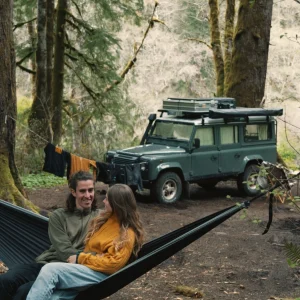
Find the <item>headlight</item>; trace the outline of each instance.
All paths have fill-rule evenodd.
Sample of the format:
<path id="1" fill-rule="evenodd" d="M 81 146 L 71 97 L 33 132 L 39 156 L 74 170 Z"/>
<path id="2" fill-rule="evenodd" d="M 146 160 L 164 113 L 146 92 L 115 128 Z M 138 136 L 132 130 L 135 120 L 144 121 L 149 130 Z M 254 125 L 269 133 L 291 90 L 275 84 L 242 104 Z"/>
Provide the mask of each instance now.
<path id="1" fill-rule="evenodd" d="M 147 163 L 141 163 L 140 166 L 140 170 L 143 171 L 141 172 L 146 171 L 147 167 Z"/>

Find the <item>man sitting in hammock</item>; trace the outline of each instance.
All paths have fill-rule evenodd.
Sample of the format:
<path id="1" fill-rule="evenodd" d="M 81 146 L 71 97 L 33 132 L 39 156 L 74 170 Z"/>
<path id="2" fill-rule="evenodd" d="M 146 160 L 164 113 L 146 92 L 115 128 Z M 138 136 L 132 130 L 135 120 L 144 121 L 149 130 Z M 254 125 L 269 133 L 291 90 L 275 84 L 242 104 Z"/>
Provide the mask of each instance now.
<path id="1" fill-rule="evenodd" d="M 53 263 L 45 265 L 41 270 L 28 295 L 26 300 L 67 299 L 74 299 L 79 292 L 104 280 L 107 276 L 116 272 L 126 265 L 132 255 L 136 256 L 142 245 L 144 237 L 144 233 L 137 209 L 136 201 L 132 191 L 127 185 L 121 184 L 116 184 L 109 188 L 106 198 L 104 200 L 105 209 L 99 216 L 92 220 L 85 241 L 86 245 L 84 250 L 68 258 L 66 263 Z"/>
<path id="2" fill-rule="evenodd" d="M 84 247 L 84 241 L 87 232 L 88 224 L 94 217 L 98 216 L 100 211 L 96 207 L 96 201 L 94 201 L 94 182 L 93 175 L 88 172 L 79 171 L 72 176 L 69 181 L 69 187 L 71 191 L 66 201 L 66 209 L 62 208 L 57 209 L 50 215 L 48 232 L 51 243 L 50 248 L 37 257 L 35 262 L 27 264 L 19 264 L 14 266 L 6 273 L 0 276 L 0 296 L 1 300 L 16 300 L 25 299 L 30 288 L 43 266 L 48 263 L 57 262 L 61 261 L 65 262 L 69 256 L 75 254 Z"/>

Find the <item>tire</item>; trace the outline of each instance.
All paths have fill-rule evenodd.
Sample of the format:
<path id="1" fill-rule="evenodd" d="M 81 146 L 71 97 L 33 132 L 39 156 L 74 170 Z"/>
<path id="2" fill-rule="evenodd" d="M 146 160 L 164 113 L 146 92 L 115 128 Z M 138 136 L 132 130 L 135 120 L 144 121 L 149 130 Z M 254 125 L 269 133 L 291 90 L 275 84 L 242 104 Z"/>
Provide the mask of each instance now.
<path id="1" fill-rule="evenodd" d="M 151 195 L 159 202 L 165 204 L 169 204 L 174 203 L 181 198 L 182 192 L 182 182 L 180 178 L 176 173 L 172 172 L 166 172 L 162 174 L 161 174 L 153 185 L 152 189 L 151 190 Z"/>
<path id="2" fill-rule="evenodd" d="M 259 176 L 260 168 L 257 164 L 251 164 L 246 166 L 244 173 L 240 174 L 237 181 L 238 188 L 241 193 L 248 196 L 255 196 L 261 193 L 263 189 L 267 189 L 268 187 L 268 181 L 266 177 L 264 176 Z"/>

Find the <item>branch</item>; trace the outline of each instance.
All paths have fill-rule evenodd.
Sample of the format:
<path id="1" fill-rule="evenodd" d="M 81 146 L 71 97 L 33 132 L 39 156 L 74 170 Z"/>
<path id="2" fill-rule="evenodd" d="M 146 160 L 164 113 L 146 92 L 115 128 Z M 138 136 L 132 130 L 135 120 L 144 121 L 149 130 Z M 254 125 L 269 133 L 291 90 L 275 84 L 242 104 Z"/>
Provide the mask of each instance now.
<path id="1" fill-rule="evenodd" d="M 26 24 L 30 23 L 36 20 L 38 18 L 36 17 L 32 19 L 31 20 L 20 23 L 15 24 L 13 27 L 13 31 L 19 27 L 21 27 Z"/>
<path id="2" fill-rule="evenodd" d="M 31 74 L 36 74 L 36 72 L 25 67 L 21 65 L 18 65 L 19 68 L 24 71 Z"/>
<path id="3" fill-rule="evenodd" d="M 87 32 L 92 33 L 94 31 L 92 27 L 90 26 L 84 21 L 77 18 L 72 14 L 68 11 L 66 11 L 66 14 L 72 18 L 73 22 L 71 22 L 71 21 L 67 19 L 67 22 L 68 20 L 70 24 L 76 28 L 80 28 L 76 25 L 78 24 L 81 25 L 84 29 L 86 29 Z M 75 24 L 76 22 L 77 24 Z"/>
<path id="4" fill-rule="evenodd" d="M 293 0 L 297 3 L 300 4 L 300 0 Z"/>
<path id="5" fill-rule="evenodd" d="M 32 55 L 35 51 L 32 51 L 30 52 L 26 55 L 20 60 L 17 62 L 16 63 L 17 66 L 21 65 L 23 61 L 24 61 Z"/>
<path id="6" fill-rule="evenodd" d="M 195 41 L 201 43 L 205 45 L 210 49 L 212 50 L 212 46 L 210 45 L 206 42 L 196 38 L 188 38 L 187 40 Z"/>
<path id="7" fill-rule="evenodd" d="M 97 98 L 100 94 L 99 92 L 96 92 L 89 87 L 83 80 L 79 75 L 74 69 L 73 67 L 65 62 L 65 65 L 74 72 L 74 73 L 80 81 L 84 88 L 94 101 L 95 106 L 99 109 L 98 104 L 96 100 Z M 100 102 L 100 104 L 105 111 L 107 111 L 106 107 Z"/>
<path id="8" fill-rule="evenodd" d="M 104 93 L 108 92 L 116 86 L 121 83 L 122 79 L 124 79 L 126 75 L 134 65 L 137 59 L 137 56 L 143 46 L 145 40 L 147 36 L 150 29 L 154 27 L 154 22 L 158 22 L 164 25 L 166 24 L 162 21 L 154 17 L 155 12 L 158 5 L 158 1 L 155 1 L 154 9 L 153 10 L 149 23 L 145 32 L 141 43 L 138 48 L 134 50 L 134 52 L 133 56 L 127 63 L 125 67 L 119 76 L 121 78 L 120 79 L 113 81 L 113 83 L 109 85 L 104 89 Z"/>
<path id="9" fill-rule="evenodd" d="M 93 116 L 93 114 L 90 115 L 90 116 L 86 118 L 86 120 L 82 122 L 79 126 L 80 130 L 84 129 L 85 126 L 89 123 Z"/>
<path id="10" fill-rule="evenodd" d="M 93 62 L 89 61 L 87 57 L 81 52 L 74 47 L 69 44 L 70 43 L 66 44 L 65 42 L 65 47 L 75 52 L 79 57 L 83 58 L 84 62 L 93 70 L 91 71 L 95 71 L 96 67 L 96 64 Z M 77 58 L 73 56 L 69 55 L 71 54 L 67 54 L 65 55 L 70 56 L 70 59 L 73 60 L 77 60 Z"/>
<path id="11" fill-rule="evenodd" d="M 81 12 L 77 3 L 73 0 L 72 1 L 72 2 L 75 6 L 78 13 L 83 20 L 83 18 Z"/>

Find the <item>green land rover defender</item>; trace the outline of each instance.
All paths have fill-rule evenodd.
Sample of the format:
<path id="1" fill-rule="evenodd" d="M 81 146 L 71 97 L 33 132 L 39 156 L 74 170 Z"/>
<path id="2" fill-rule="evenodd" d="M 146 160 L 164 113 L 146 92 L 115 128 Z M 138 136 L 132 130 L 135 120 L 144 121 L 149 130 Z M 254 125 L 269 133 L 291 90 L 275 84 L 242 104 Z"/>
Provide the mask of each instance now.
<path id="1" fill-rule="evenodd" d="M 233 179 L 237 181 L 238 189 L 244 194 L 251 196 L 257 195 L 261 190 L 256 187 L 267 188 L 267 179 L 262 176 L 257 176 L 260 164 L 264 161 L 273 163 L 277 160 L 276 137 L 276 121 L 274 117 L 282 115 L 282 109 L 243 108 L 237 107 L 235 99 L 229 98 L 189 99 L 175 98 L 170 98 L 163 101 L 163 109 L 158 110 L 160 117 L 153 113 L 149 117 L 149 123 L 139 146 L 126 149 L 111 151 L 107 151 L 106 158 L 107 163 L 124 164 L 139 163 L 144 188 L 149 188 L 153 197 L 162 203 L 173 203 L 181 198 L 184 189 L 188 189 L 190 183 L 196 183 L 205 189 L 213 189 L 218 182 Z"/>

